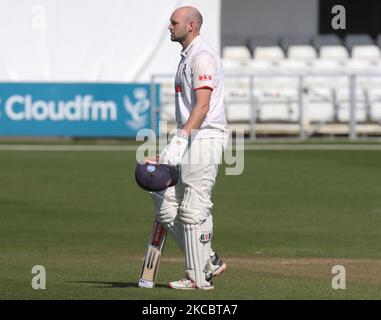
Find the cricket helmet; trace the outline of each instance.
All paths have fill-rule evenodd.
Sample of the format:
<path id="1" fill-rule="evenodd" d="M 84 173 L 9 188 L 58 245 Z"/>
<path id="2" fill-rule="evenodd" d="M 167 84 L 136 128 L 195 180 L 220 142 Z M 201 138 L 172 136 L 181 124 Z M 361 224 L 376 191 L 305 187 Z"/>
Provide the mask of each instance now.
<path id="1" fill-rule="evenodd" d="M 137 163 L 135 170 L 135 178 L 138 185 L 143 189 L 149 191 L 161 191 L 169 187 L 174 186 L 178 182 L 179 176 L 179 170 L 175 167 L 164 164 L 142 163 Z"/>

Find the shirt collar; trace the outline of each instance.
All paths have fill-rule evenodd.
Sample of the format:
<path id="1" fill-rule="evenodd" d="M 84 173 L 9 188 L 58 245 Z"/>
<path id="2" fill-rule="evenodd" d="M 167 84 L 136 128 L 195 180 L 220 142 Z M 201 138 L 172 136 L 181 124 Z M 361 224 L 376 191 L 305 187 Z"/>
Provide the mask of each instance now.
<path id="1" fill-rule="evenodd" d="M 195 37 L 189 45 L 188 45 L 186 49 L 185 49 L 181 52 L 181 56 L 185 58 L 189 53 L 194 44 L 199 42 L 201 40 L 201 36 L 199 35 Z"/>

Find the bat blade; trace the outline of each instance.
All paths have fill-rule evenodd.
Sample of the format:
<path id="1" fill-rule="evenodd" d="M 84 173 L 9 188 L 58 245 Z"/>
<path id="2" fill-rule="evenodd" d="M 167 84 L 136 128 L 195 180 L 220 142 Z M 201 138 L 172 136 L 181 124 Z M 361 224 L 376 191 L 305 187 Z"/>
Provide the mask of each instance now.
<path id="1" fill-rule="evenodd" d="M 155 220 L 153 224 L 151 235 L 150 235 L 146 253 L 144 259 L 139 280 L 138 285 L 144 288 L 153 288 L 155 284 L 156 277 L 158 272 L 161 256 L 163 249 L 166 237 L 166 231 L 164 227 L 156 220 Z"/>

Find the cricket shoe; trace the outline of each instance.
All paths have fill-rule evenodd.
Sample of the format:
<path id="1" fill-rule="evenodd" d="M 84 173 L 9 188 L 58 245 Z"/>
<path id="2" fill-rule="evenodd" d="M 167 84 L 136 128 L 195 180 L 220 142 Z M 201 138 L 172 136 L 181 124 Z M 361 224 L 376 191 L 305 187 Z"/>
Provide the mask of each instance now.
<path id="1" fill-rule="evenodd" d="M 174 281 L 169 283 L 168 286 L 169 288 L 174 289 L 187 290 L 192 289 L 196 289 L 196 285 L 195 282 L 188 277 L 178 281 Z M 205 281 L 205 283 L 203 287 L 197 289 L 208 290 L 214 289 L 213 283 L 208 281 Z"/>
<path id="2" fill-rule="evenodd" d="M 224 263 L 220 257 L 216 254 L 213 254 L 215 255 L 211 257 L 209 266 L 210 272 L 207 274 L 206 279 L 207 281 L 211 281 L 213 277 L 217 276 L 224 272 L 226 269 L 227 268 L 226 263 Z"/>
<path id="3" fill-rule="evenodd" d="M 211 258 L 209 264 L 204 270 L 204 271 L 206 275 L 205 277 L 208 282 L 211 282 L 213 277 L 215 277 L 223 273 L 226 269 L 227 268 L 226 263 L 224 263 L 220 257 L 215 253 Z M 185 275 L 186 279 L 190 278 L 189 274 L 186 270 Z"/>

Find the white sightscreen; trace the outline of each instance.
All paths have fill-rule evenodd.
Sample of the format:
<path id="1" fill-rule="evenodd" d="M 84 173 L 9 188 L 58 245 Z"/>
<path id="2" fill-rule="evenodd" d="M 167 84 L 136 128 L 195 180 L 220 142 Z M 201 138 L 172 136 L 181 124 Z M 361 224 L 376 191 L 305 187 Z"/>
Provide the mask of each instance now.
<path id="1" fill-rule="evenodd" d="M 220 46 L 220 0 L 176 1 L 172 0 L 38 0 L 0 0 L 0 81 L 102 81 L 113 82 L 148 81 L 152 73 L 174 73 L 178 63 L 181 46 L 170 41 L 168 27 L 170 15 L 175 8 L 185 5 L 195 5 L 204 16 L 204 24 L 201 32 L 204 38 L 218 51 Z"/>

